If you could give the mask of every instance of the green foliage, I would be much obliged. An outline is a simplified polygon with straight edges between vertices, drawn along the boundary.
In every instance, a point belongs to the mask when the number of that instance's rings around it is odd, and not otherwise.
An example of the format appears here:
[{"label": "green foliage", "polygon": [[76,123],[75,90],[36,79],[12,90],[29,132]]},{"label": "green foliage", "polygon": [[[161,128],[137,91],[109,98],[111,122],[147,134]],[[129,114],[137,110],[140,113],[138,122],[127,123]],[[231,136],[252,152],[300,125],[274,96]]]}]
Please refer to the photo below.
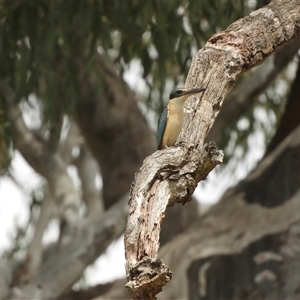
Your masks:
[{"label": "green foliage", "polygon": [[150,92],[145,98],[146,107],[157,111],[161,111],[169,91],[177,85],[183,85],[192,57],[211,35],[226,28],[229,24],[265,3],[265,1],[241,0],[193,0],[163,1],[159,0],[131,1],[108,0],[92,1],[50,1],[46,0],[34,1],[11,0],[0,3],[0,79],[8,80],[15,91],[17,100],[26,99],[31,94],[36,94],[43,107],[45,121],[56,122],[61,114],[71,114],[79,101],[85,101],[80,88],[85,84],[83,79],[86,72],[93,72],[97,77],[98,89],[102,88],[100,71],[95,70],[97,51],[106,59],[114,63],[121,76],[132,60],[138,59],[143,67],[143,76]]},{"label": "green foliage", "polygon": [[[8,1],[0,3],[0,77],[9,79],[17,94],[18,99],[26,98],[31,92],[39,96],[44,105],[46,116],[52,116],[61,111],[70,113],[77,101],[80,101],[80,72],[82,72],[80,62],[87,64],[89,60],[93,60],[97,49],[114,61],[120,72],[134,58],[139,58],[144,69],[143,75],[147,80],[149,85],[158,91],[161,99],[165,87],[166,79],[171,76],[176,85],[179,74],[184,74],[191,59],[192,54],[215,32],[224,28],[233,21],[246,13],[244,0],[204,1],[162,1],[158,0],[138,1],[113,1],[109,0],[95,1],[58,2],[43,0],[39,1]],[[172,72],[175,65],[179,66],[176,73]]]}]

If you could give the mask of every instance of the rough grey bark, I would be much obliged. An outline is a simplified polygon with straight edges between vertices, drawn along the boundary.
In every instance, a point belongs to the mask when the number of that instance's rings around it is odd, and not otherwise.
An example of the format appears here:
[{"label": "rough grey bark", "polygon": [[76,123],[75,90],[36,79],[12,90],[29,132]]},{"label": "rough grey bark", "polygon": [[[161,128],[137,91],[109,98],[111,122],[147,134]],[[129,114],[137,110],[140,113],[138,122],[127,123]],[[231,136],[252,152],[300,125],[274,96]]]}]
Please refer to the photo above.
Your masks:
[{"label": "rough grey bark", "polygon": [[83,221],[82,226],[82,230],[73,238],[71,242],[58,250],[56,246],[49,254],[45,253],[45,258],[36,276],[29,283],[22,286],[16,286],[12,288],[10,296],[13,299],[33,299],[56,298],[60,296],[78,280],[87,266],[93,262],[100,254],[104,253],[110,243],[122,234],[125,226],[125,217],[128,211],[127,206],[128,195],[126,195],[104,214],[100,220],[98,216]]},{"label": "rough grey bark", "polygon": [[214,166],[222,161],[222,154],[210,146],[210,150],[204,147],[204,141],[221,107],[225,97],[233,87],[240,74],[260,64],[279,47],[290,41],[300,34],[300,5],[299,1],[275,0],[267,6],[256,11],[230,25],[226,30],[213,36],[194,58],[186,82],[186,87],[206,87],[206,91],[201,95],[191,97],[186,106],[186,117],[183,125],[183,129],[177,141],[177,146],[162,151],[156,152],[145,160],[143,165],[136,175],[132,188],[130,198],[130,209],[125,237],[126,269],[130,298],[135,299],[145,298],[154,299],[156,295],[171,278],[171,271],[157,256],[159,241],[160,224],[164,216],[166,207],[175,203],[186,203],[200,180],[204,179]]},{"label": "rough grey bark", "polygon": [[[191,145],[190,149],[183,147],[171,147],[167,149],[168,156],[164,155],[162,151],[158,151],[146,158],[143,165],[136,175],[136,181],[134,182],[129,201],[130,208],[127,226],[125,233],[125,240],[126,258],[127,262],[126,269],[128,276],[131,280],[126,285],[131,291],[133,290],[137,293],[131,296],[144,299],[153,298],[161,289],[161,285],[167,283],[171,278],[171,273],[168,267],[163,264],[161,260],[157,259],[157,253],[159,246],[160,225],[165,214],[166,206],[178,203],[184,204],[190,200],[193,192],[198,182],[202,179],[206,178],[207,174],[218,164],[223,160],[223,153],[216,150],[215,145],[211,143],[204,147],[203,151],[198,150]],[[180,159],[184,157],[183,161]]]}]

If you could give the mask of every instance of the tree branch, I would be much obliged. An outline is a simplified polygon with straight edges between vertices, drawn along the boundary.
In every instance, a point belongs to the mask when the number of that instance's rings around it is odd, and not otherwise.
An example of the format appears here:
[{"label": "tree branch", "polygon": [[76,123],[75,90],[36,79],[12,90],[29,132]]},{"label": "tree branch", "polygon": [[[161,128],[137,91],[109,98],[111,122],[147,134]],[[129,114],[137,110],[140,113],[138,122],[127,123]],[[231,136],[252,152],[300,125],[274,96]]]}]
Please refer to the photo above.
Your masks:
[{"label": "tree branch", "polygon": [[71,236],[77,232],[78,227],[80,199],[71,179],[67,172],[66,166],[59,154],[50,152],[42,144],[27,127],[23,119],[21,110],[18,105],[15,104],[14,94],[10,88],[4,81],[0,81],[0,92],[5,101],[9,118],[11,122],[11,128],[14,144],[32,168],[47,179],[54,198],[58,207],[58,210],[61,222],[65,224],[62,236],[67,242]]},{"label": "tree branch", "polygon": [[167,206],[176,203],[186,203],[200,180],[204,179],[215,166],[222,161],[222,152],[217,152],[214,147],[204,148],[204,141],[222,105],[224,98],[234,86],[239,75],[244,72],[260,64],[279,47],[290,41],[300,34],[300,5],[299,1],[277,0],[230,25],[225,31],[214,35],[193,59],[185,87],[206,87],[206,91],[201,95],[190,97],[186,105],[186,116],[181,133],[177,141],[177,147],[172,147],[165,150],[156,152],[146,159],[143,165],[136,175],[132,188],[130,198],[130,211],[125,236],[126,271],[128,282],[126,286],[129,290],[131,299],[155,299],[155,295],[161,291],[163,286],[171,279],[171,270],[160,261],[157,257],[159,241],[160,224],[162,220]]},{"label": "tree branch", "polygon": [[127,200],[128,202],[128,194],[126,194],[99,219],[97,215],[92,218],[88,218],[82,225],[82,230],[73,238],[71,242],[63,246],[45,261],[44,261],[35,277],[29,284],[14,288],[11,298],[33,299],[56,298],[60,296],[78,280],[87,266],[95,261],[107,248],[109,244],[123,233],[126,223],[126,217],[128,213]]},{"label": "tree branch", "polygon": [[72,164],[73,160],[72,150],[73,150],[75,146],[79,147],[84,144],[84,140],[76,123],[73,119],[69,119],[69,129],[65,140],[60,143],[58,151],[59,155],[61,156],[64,161],[66,165]]},{"label": "tree branch", "polygon": [[[190,284],[187,274],[193,262],[223,255],[229,256],[240,253],[251,244],[267,236],[282,233],[285,238],[279,243],[284,252],[298,251],[299,240],[298,231],[295,226],[300,224],[300,194],[298,181],[300,160],[298,155],[300,147],[300,125],[285,139],[282,144],[260,162],[256,168],[242,181],[235,187],[228,190],[217,204],[212,208],[186,231],[178,236],[161,248],[159,255],[174,271],[174,276],[171,281],[164,289],[163,293],[157,298],[166,299],[186,299],[190,298],[188,289]],[[122,284],[118,284],[114,289],[104,294],[100,299],[126,298]],[[297,236],[296,245],[290,244],[286,236],[290,233],[287,231],[293,231]],[[269,200],[274,202],[277,196],[282,202],[270,208]],[[289,178],[278,187],[278,178]],[[201,282],[199,288],[205,291],[205,282]],[[296,253],[295,259],[299,261],[299,255]],[[244,266],[248,265],[250,261],[244,261]],[[264,194],[258,192],[263,188]],[[290,258],[285,261],[291,261],[292,253]],[[241,287],[235,286],[238,291]]]},{"label": "tree branch", "polygon": [[82,197],[87,207],[88,212],[88,216],[94,215],[98,215],[98,217],[104,212],[103,203],[101,196],[101,191],[96,188],[95,180],[97,175],[99,171],[96,160],[92,156],[86,146],[80,146],[80,153],[77,159],[75,159],[74,163],[76,166],[78,171],[78,175],[80,179],[82,188]]},{"label": "tree branch", "polygon": [[[300,126],[285,141],[280,147],[259,163],[256,169],[243,181],[226,193],[218,204],[213,208],[189,230],[176,238],[161,249],[159,256],[176,271],[173,279],[166,287],[161,295],[161,299],[186,299],[190,298],[188,291],[189,281],[187,274],[190,267],[193,262],[201,259],[206,261],[209,257],[211,262],[215,256],[231,256],[241,252],[248,246],[264,237],[281,233],[279,246],[282,248],[283,262],[299,263],[299,236],[298,236],[300,221],[299,209],[300,201],[298,178],[299,174],[299,156],[296,155],[300,148]],[[99,299],[114,299],[112,295],[118,295],[119,299],[127,297],[122,286],[118,285]],[[266,200],[274,200],[278,197],[285,204],[277,205],[273,208],[265,207],[270,205]],[[292,242],[285,238],[293,233],[297,236],[291,237]],[[249,265],[251,261],[243,261],[243,268]],[[262,205],[258,203],[252,203],[259,201],[258,196],[265,203]],[[287,178],[279,186],[278,179]],[[201,290],[205,291],[205,283],[202,282]],[[286,278],[287,274],[283,279],[287,283],[291,277]],[[290,257],[283,255],[287,252],[291,253]],[[259,192],[261,188],[265,190],[263,194]],[[239,290],[241,286],[235,286],[235,290]],[[213,274],[213,276],[222,276],[222,274]],[[278,286],[282,287],[282,280]],[[292,299],[299,299],[295,295]],[[223,277],[228,275],[224,273]],[[262,299],[271,299],[266,297]]]},{"label": "tree branch", "polygon": [[300,37],[297,37],[294,41],[280,49],[273,55],[266,60],[263,65],[258,66],[252,74],[232,91],[226,98],[222,107],[222,109],[216,119],[207,137],[207,141],[214,140],[218,145],[222,140],[223,129],[227,127],[230,123],[234,122],[255,102],[257,98],[268,86],[287,65],[297,53],[300,47]]},{"label": "tree branch", "polygon": [[[218,164],[223,160],[223,153],[216,150],[215,145],[211,142],[201,152],[191,146],[190,149],[183,147],[172,147],[165,150],[156,152],[145,160],[143,165],[136,175],[136,179],[130,197],[130,208],[128,222],[125,234],[125,244],[127,265],[126,266],[127,276],[132,279],[127,283],[126,287],[137,292],[136,296],[145,299],[154,299],[155,295],[159,292],[163,283],[167,283],[171,278],[171,271],[160,260],[156,258],[159,245],[160,226],[167,206],[177,203],[185,203],[191,200],[191,196],[197,184],[201,179],[205,179],[208,173]],[[141,288],[146,282],[147,288]]]},{"label": "tree branch", "polygon": [[35,230],[31,241],[29,244],[27,253],[26,258],[23,265],[23,270],[20,275],[22,276],[21,283],[28,283],[37,273],[41,263],[42,258],[43,250],[42,240],[44,232],[48,225],[51,216],[53,212],[54,204],[50,191],[46,190],[44,198],[40,208],[39,218],[35,225]]}]

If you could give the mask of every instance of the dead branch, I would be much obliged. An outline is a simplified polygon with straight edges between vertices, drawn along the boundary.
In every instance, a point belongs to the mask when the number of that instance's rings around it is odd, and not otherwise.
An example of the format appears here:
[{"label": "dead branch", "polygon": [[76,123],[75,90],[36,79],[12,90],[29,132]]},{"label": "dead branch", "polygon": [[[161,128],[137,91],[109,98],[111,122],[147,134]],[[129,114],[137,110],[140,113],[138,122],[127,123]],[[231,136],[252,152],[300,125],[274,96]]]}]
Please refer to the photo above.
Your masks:
[{"label": "dead branch", "polygon": [[187,203],[199,181],[204,179],[211,170],[222,161],[223,155],[212,146],[204,147],[204,141],[218,114],[225,97],[234,86],[240,74],[260,64],[279,47],[287,43],[300,34],[300,1],[274,0],[267,6],[255,11],[232,24],[224,31],[214,35],[196,55],[193,60],[186,83],[186,87],[206,87],[206,91],[201,95],[190,97],[186,105],[186,116],[181,133],[177,141],[177,146],[156,152],[147,158],[141,168],[137,173],[133,183],[129,202],[130,208],[125,236],[125,244],[127,283],[131,299],[155,299],[156,295],[171,278],[171,271],[157,256],[159,241],[160,226],[167,206],[176,203]]}]

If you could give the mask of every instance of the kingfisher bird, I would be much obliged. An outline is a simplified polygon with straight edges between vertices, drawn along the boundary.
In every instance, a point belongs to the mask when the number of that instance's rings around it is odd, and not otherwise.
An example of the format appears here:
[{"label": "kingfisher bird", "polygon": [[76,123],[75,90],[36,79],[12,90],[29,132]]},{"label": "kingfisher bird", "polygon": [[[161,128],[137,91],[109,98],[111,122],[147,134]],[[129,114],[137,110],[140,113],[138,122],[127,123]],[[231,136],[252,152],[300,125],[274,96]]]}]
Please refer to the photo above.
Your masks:
[{"label": "kingfisher bird", "polygon": [[199,93],[205,90],[205,88],[193,88],[189,89],[185,88],[180,88],[175,90],[170,93],[168,105],[164,109],[158,120],[157,132],[157,136],[158,150],[174,145],[181,130],[183,122],[183,109],[185,101],[187,100],[189,96]]}]

